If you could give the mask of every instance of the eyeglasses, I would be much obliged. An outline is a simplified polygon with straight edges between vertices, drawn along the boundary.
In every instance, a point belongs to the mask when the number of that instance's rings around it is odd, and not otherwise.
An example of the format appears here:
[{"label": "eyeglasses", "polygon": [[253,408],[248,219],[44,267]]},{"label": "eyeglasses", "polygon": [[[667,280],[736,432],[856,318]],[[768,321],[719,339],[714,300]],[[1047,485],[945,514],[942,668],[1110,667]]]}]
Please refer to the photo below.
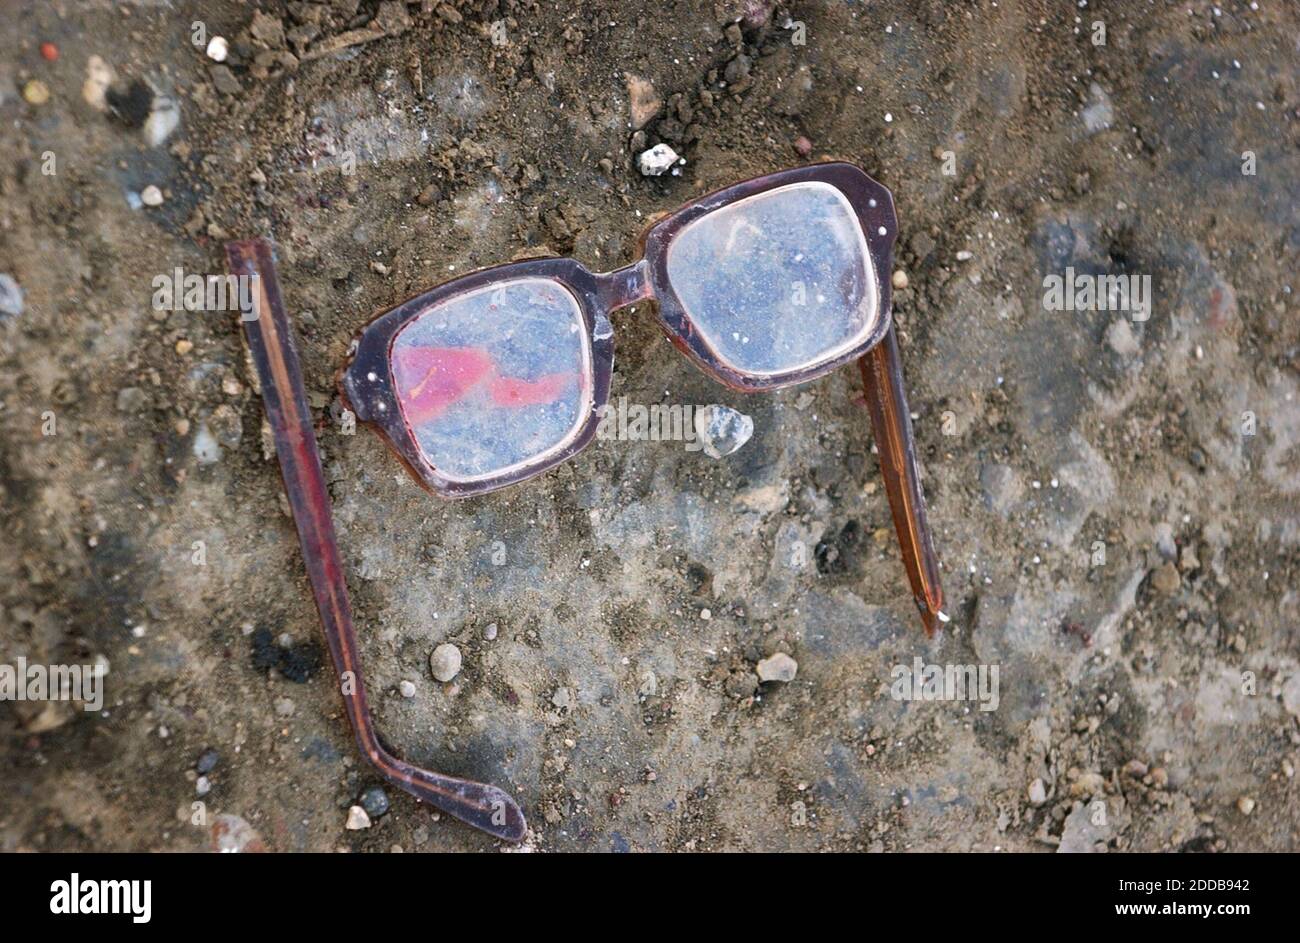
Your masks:
[{"label": "eyeglasses", "polygon": [[[946,621],[936,556],[926,519],[890,304],[890,256],[897,230],[891,193],[850,163],[827,163],[763,176],[704,196],[654,224],[643,234],[639,260],[608,274],[593,273],[571,258],[546,258],[500,265],[445,283],[382,314],[362,331],[340,376],[340,388],[357,419],[375,426],[419,481],[445,498],[481,495],[530,478],[575,455],[592,441],[609,394],[613,364],[611,313],[641,301],[655,301],[659,323],[673,343],[708,374],[738,392],[763,392],[806,382],[858,359],[889,503],[911,588],[927,634]],[[231,273],[250,277],[256,287],[251,309],[241,312],[322,625],[359,748],[384,779],[477,828],[510,841],[522,840],[527,826],[518,805],[499,788],[421,769],[394,756],[377,735],[368,705],[348,596],[300,367],[268,243],[253,239],[226,245]]]},{"label": "eyeglasses", "polygon": [[652,299],[666,336],[705,372],[732,389],[748,393],[775,390],[813,380],[854,359],[859,359],[887,493],[910,583],[928,635],[945,620],[936,557],[926,519],[890,306],[891,249],[898,230],[890,192],[854,165],[826,163],[763,176],[705,195],[652,225],[642,236],[639,260],[607,274],[592,273],[572,258],[544,258],[499,265],[445,283],[381,314],[360,333],[339,385],[356,419],[374,426],[422,484],[443,497],[477,496],[529,479],[574,456],[592,441],[609,397],[614,351],[610,315],[619,308]]}]

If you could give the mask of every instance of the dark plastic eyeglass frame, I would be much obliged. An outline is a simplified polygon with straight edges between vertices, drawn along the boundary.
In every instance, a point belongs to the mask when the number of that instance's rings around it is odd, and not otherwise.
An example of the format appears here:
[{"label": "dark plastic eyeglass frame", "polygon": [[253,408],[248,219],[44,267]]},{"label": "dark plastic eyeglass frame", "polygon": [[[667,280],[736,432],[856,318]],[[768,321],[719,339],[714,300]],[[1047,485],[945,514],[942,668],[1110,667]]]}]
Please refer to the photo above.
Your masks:
[{"label": "dark plastic eyeglass frame", "polygon": [[[642,238],[642,256],[636,263],[606,275],[593,275],[572,259],[548,259],[514,263],[474,273],[427,292],[382,315],[362,332],[352,363],[341,373],[341,384],[359,418],[376,423],[417,477],[440,494],[463,497],[519,481],[563,461],[589,443],[595,430],[597,405],[607,401],[612,369],[612,329],[596,331],[609,312],[641,300],[657,300],[660,320],[672,340],[706,371],[734,389],[756,392],[810,380],[858,356],[886,489],[914,597],[928,635],[944,620],[937,562],[926,520],[896,337],[890,318],[890,250],[897,231],[890,193],[852,165],[835,163],[782,172],[714,192],[650,227]],[[564,452],[471,488],[436,487],[421,471],[425,466],[393,397],[388,354],[397,331],[432,303],[473,288],[525,274],[549,275],[571,288],[581,304],[591,343],[595,381],[592,415]],[[862,343],[804,370],[760,377],[737,372],[724,363],[694,331],[666,277],[666,250],[673,236],[694,219],[742,198],[800,181],[825,181],[837,186],[858,212],[872,257],[879,298],[878,322]],[[509,841],[522,841],[528,828],[521,808],[500,788],[423,769],[397,757],[377,734],[369,705],[345,577],[292,329],[282,298],[269,242],[257,239],[226,244],[230,272],[254,279],[258,293],[241,318],[257,373],[304,559],[348,717],[363,755],[386,781],[485,832]]]},{"label": "dark plastic eyeglass frame", "polygon": [[[616,310],[639,302],[655,300],[658,321],[669,339],[705,372],[732,389],[748,393],[769,391],[813,380],[858,357],[877,344],[890,328],[890,258],[897,227],[891,193],[855,166],[847,163],[827,163],[770,174],[710,193],[651,225],[642,235],[638,260],[609,273],[593,273],[572,258],[543,258],[503,264],[465,275],[411,298],[377,317],[360,332],[352,359],[340,375],[340,389],[358,419],[375,427],[428,489],[451,499],[487,493],[534,477],[574,456],[593,440],[599,421],[597,410],[608,402],[614,354],[612,330],[596,330]],[[522,277],[543,277],[560,283],[572,293],[581,309],[591,353],[593,381],[591,409],[577,433],[563,448],[505,471],[467,481],[446,477],[424,457],[401,411],[395,391],[391,354],[393,343],[403,327],[435,305],[485,286]],[[727,205],[778,188],[805,182],[827,183],[845,194],[862,227],[876,281],[878,317],[869,334],[851,347],[808,368],[769,374],[753,374],[737,370],[720,357],[697,331],[671,283],[667,269],[668,249],[674,237],[688,224]]]}]

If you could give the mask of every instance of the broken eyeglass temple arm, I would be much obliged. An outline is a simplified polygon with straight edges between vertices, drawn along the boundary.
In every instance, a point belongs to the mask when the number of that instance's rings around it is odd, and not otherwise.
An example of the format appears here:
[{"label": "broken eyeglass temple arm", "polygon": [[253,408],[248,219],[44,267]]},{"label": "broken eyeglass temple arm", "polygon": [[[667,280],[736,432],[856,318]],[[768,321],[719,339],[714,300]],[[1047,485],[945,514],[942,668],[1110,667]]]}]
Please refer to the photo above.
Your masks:
[{"label": "broken eyeglass temple arm", "polygon": [[927,635],[932,637],[939,624],[948,622],[949,618],[942,610],[943,598],[937,557],[928,525],[916,461],[910,414],[904,392],[901,359],[894,327],[891,323],[885,337],[859,360],[882,473],[905,568]]},{"label": "broken eyeglass temple arm", "polygon": [[283,478],[322,625],[343,696],[346,711],[362,753],[388,782],[478,829],[505,840],[520,842],[527,831],[524,816],[512,798],[499,788],[420,769],[392,755],[378,738],[368,705],[343,568],[295,344],[278,285],[270,244],[262,238],[226,244],[229,268],[234,275],[250,277],[253,285],[252,310],[240,312],[252,356],[259,374],[264,405],[274,437]]}]

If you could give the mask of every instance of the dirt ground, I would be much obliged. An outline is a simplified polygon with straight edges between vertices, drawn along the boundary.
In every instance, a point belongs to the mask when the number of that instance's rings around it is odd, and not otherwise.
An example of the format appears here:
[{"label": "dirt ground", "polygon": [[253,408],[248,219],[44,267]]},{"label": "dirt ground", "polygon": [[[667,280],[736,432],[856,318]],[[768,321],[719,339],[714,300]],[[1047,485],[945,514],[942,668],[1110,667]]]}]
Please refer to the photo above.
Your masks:
[{"label": "dirt ground", "polygon": [[[1295,277],[1300,246],[1300,11],[1284,0],[1141,2],[588,2],[7,2],[0,16],[0,271],[14,280],[0,295],[0,662],[108,663],[105,706],[0,704],[0,850],[441,850],[501,847],[394,790],[366,797],[370,828],[347,829],[350,808],[379,781],[359,759],[344,719],[233,314],[154,309],[154,279],[173,272],[222,273],[224,238],[270,235],[299,340],[380,729],[399,752],[432,768],[498,783],[519,799],[532,825],[525,849],[560,850],[1296,850],[1300,842],[1300,359]],[[952,623],[927,642],[910,599],[854,371],[761,397],[727,393],[673,350],[642,306],[618,313],[613,397],[643,404],[727,404],[754,417],[753,439],[721,461],[668,441],[604,441],[536,481],[487,497],[447,504],[421,491],[371,431],[343,434],[333,379],[354,334],[374,313],[453,275],[526,254],[565,253],[600,271],[626,263],[649,217],[745,177],[829,157],[853,161],[894,191],[900,220],[894,309]],[[1044,277],[1067,271],[1150,276],[1151,313],[1045,310]],[[999,667],[999,705],[893,698],[893,670],[923,662]],[[662,141],[684,158],[676,173],[643,177],[635,156]],[[444,641],[458,645],[465,664],[451,683],[434,681],[428,657]],[[798,661],[794,681],[757,683],[756,663],[779,651]],[[207,57],[202,39],[227,38],[226,62]]]}]

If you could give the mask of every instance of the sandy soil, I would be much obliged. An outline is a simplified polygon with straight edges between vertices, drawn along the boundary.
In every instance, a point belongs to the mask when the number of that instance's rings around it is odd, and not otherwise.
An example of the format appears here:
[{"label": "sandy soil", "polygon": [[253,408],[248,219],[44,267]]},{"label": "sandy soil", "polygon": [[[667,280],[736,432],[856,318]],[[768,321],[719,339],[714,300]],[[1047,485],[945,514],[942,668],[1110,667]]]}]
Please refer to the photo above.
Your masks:
[{"label": "sandy soil", "polygon": [[[1296,7],[1280,0],[1116,2],[655,3],[259,3],[76,3],[8,2],[0,20],[0,266],[23,294],[0,319],[0,662],[109,662],[106,709],[0,704],[0,849],[201,849],[224,843],[278,850],[457,851],[498,845],[394,792],[368,829],[345,829],[349,807],[378,782],[357,758],[335,691],[235,319],[227,312],[154,310],[154,278],[172,272],[221,273],[223,238],[273,236],[301,347],[380,726],[399,751],[432,767],[501,783],[526,807],[536,850],[1296,850],[1300,691],[1300,331],[1295,286],[1300,240]],[[355,331],[377,311],[450,276],[524,254],[567,253],[596,269],[625,263],[648,217],[747,176],[832,156],[855,161],[895,192],[901,224],[895,304],[926,487],[954,622],[928,643],[911,607],[855,377],[849,370],[768,397],[723,391],[670,348],[642,307],[618,314],[614,395],[639,404],[728,404],[754,417],[753,440],[722,461],[674,442],[604,441],[541,480],[489,497],[447,505],[419,490],[374,435],[340,428],[333,379]],[[1067,270],[1151,277],[1151,315],[1044,310],[1043,278]],[[893,669],[924,662],[999,666],[999,706],[892,698]],[[686,158],[677,175],[643,178],[634,157],[660,141]],[[434,681],[427,659],[443,641],[459,646],[465,665],[452,683]],[[799,663],[794,681],[757,684],[756,663],[778,651]],[[230,41],[221,67],[193,44],[195,26]]]}]

